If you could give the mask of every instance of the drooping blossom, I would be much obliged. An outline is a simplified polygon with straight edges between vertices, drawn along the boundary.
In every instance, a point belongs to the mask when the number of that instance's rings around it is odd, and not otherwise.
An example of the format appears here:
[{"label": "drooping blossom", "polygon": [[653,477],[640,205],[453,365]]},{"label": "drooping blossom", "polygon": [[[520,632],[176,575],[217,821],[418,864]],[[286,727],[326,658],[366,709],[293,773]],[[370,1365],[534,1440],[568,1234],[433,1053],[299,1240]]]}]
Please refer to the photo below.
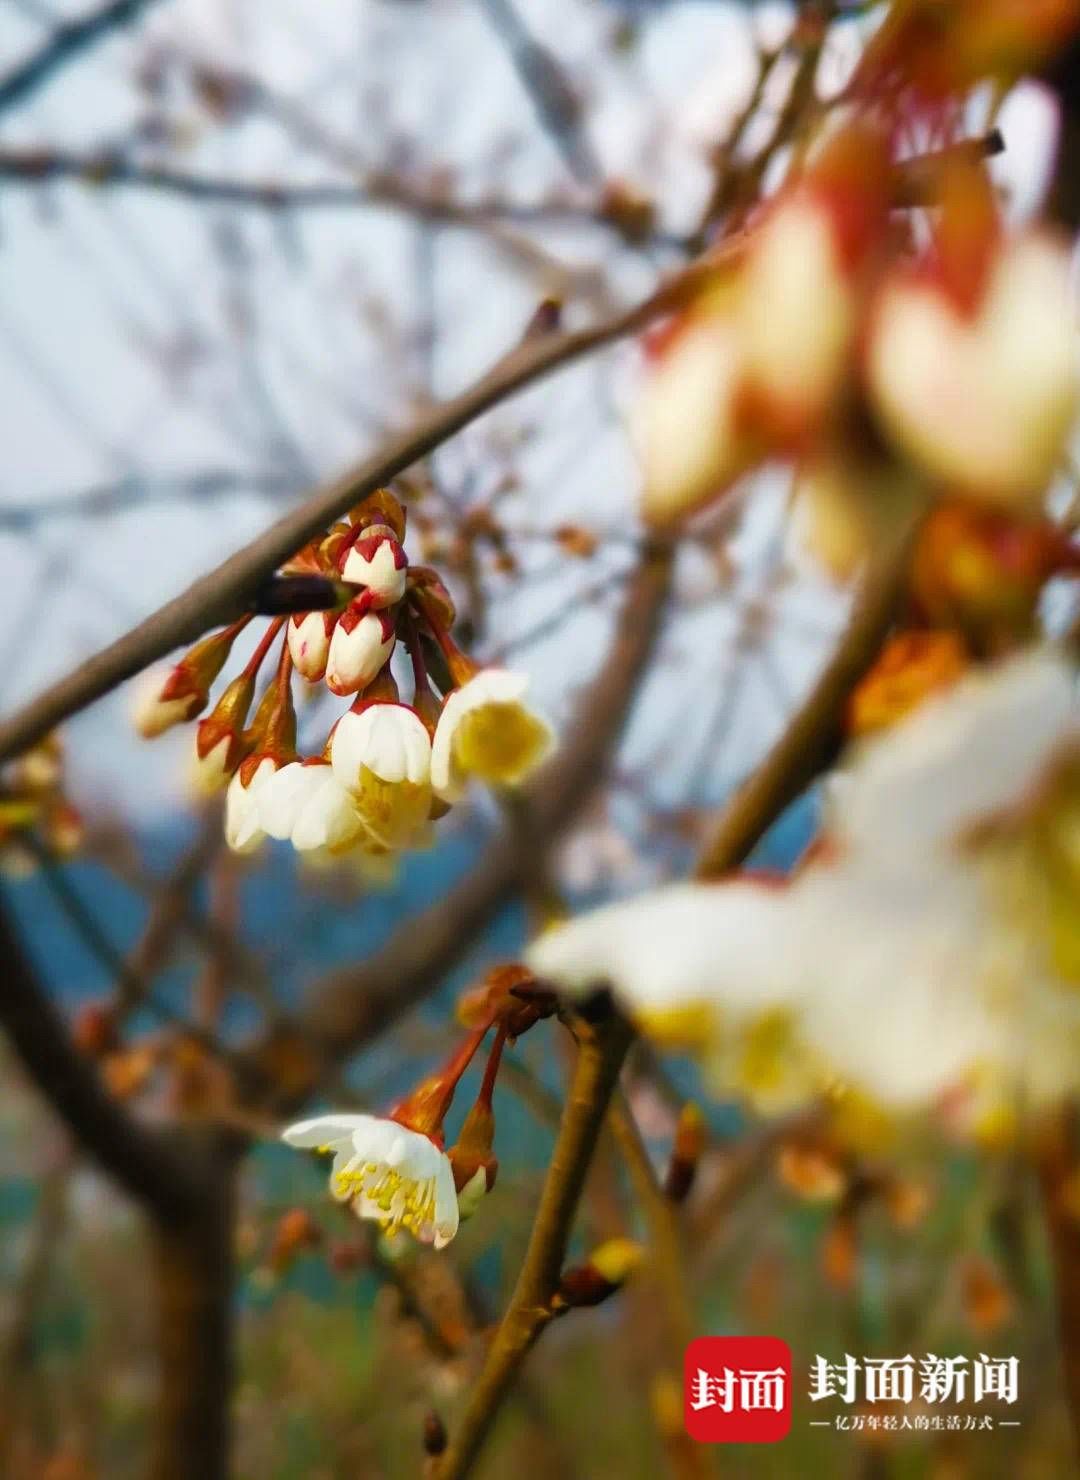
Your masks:
[{"label": "drooping blossom", "polygon": [[483,669],[447,696],[436,729],[431,751],[431,782],[436,795],[449,803],[460,799],[470,777],[493,785],[512,786],[521,783],[549,756],[554,744],[554,733],[547,721],[522,702],[529,682],[525,675],[500,668]]},{"label": "drooping blossom", "polygon": [[296,761],[282,767],[264,781],[257,795],[257,823],[268,836],[281,840],[289,840],[297,851],[303,852],[326,849],[332,853],[344,852],[364,834],[364,823],[349,793],[336,777],[329,762],[319,759],[309,759],[302,762]]},{"label": "drooping blossom", "polygon": [[430,774],[431,742],[426,728],[412,707],[379,698],[362,701],[339,720],[330,740],[330,760],[335,777],[350,795],[373,841],[390,851],[404,846],[414,839],[429,817],[432,797]]},{"label": "drooping blossom", "polygon": [[329,1190],[336,1201],[349,1203],[358,1218],[374,1221],[389,1235],[403,1228],[420,1241],[441,1249],[455,1236],[460,1221],[452,1168],[448,1157],[430,1137],[390,1119],[363,1114],[333,1114],[299,1122],[283,1131],[283,1138],[290,1146],[333,1153]]}]

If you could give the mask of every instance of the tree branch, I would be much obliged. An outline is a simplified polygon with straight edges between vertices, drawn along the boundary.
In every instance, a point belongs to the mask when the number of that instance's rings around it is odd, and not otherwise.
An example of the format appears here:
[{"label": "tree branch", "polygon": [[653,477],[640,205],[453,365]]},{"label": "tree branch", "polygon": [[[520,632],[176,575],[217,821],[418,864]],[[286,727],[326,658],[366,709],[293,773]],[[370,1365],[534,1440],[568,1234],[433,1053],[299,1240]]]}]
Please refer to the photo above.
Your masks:
[{"label": "tree branch", "polygon": [[595,185],[602,180],[602,171],[582,127],[580,99],[554,54],[531,34],[509,0],[482,0],[482,7],[493,30],[506,47],[512,65],[531,102],[540,124],[555,145],[571,173],[582,183]]},{"label": "tree branch", "polygon": [[[704,258],[696,260],[642,301],[585,329],[525,338],[467,390],[425,412],[408,428],[390,438],[381,449],[310,494],[306,500],[258,537],[112,644],[88,658],[0,726],[0,762],[24,750],[62,721],[183,643],[192,641],[211,626],[232,620],[248,607],[260,583],[303,545],[359,501],[442,444],[484,412],[552,371],[641,328],[652,319],[687,302],[725,261],[735,261],[747,245],[745,234],[735,234]],[[896,190],[901,193],[911,172],[925,167],[917,158],[897,167]]]},{"label": "tree branch", "polygon": [[197,1169],[166,1137],[134,1120],[105,1090],[91,1064],[75,1049],[59,1014],[43,990],[35,972],[18,939],[5,904],[0,899],[0,961],[3,985],[0,989],[0,1020],[27,1072],[78,1143],[132,1195],[149,1205],[159,1216],[174,1220],[184,1218],[199,1201],[201,1184]]},{"label": "tree branch", "polygon": [[[200,173],[132,159],[119,149],[100,152],[28,147],[0,149],[0,177],[15,185],[38,186],[59,180],[79,182],[90,188],[125,188],[148,191],[194,201],[227,203],[267,211],[390,208],[432,223],[489,231],[498,220],[527,224],[559,224],[595,226],[625,237],[625,228],[600,206],[556,198],[528,203],[490,195],[461,201],[442,189],[414,182],[402,174],[374,168],[351,180],[305,183]],[[680,238],[650,232],[649,241],[677,247]]]},{"label": "tree branch", "polygon": [[533,1344],[552,1316],[551,1304],[559,1281],[573,1219],[600,1131],[632,1035],[628,1025],[616,1015],[596,1026],[581,1025],[578,1056],[524,1261],[507,1310],[489,1349],[485,1364],[445,1453],[432,1469],[438,1480],[456,1480],[466,1474],[483,1445],[500,1406]]},{"label": "tree branch", "polygon": [[0,112],[25,101],[52,78],[55,73],[73,61],[114,30],[132,24],[155,0],[111,0],[98,9],[71,21],[60,23],[43,47],[12,69],[0,82]]},{"label": "tree branch", "polygon": [[840,741],[846,703],[853,688],[874,661],[896,613],[906,577],[910,551],[922,511],[921,506],[899,522],[869,560],[844,629],[831,656],[810,691],[767,756],[724,806],[697,864],[698,878],[715,878],[741,865],[765,832],[785,808],[833,759]]},{"label": "tree branch", "polygon": [[391,437],[382,448],[318,489],[256,539],[110,645],[90,657],[0,725],[0,761],[22,752],[62,721],[177,647],[196,638],[209,627],[232,620],[249,605],[262,581],[306,543],[375,489],[385,484],[487,410],[555,369],[638,329],[652,317],[672,308],[716,263],[707,268],[693,264],[648,299],[589,328],[524,340],[467,390],[421,415],[409,428]]}]

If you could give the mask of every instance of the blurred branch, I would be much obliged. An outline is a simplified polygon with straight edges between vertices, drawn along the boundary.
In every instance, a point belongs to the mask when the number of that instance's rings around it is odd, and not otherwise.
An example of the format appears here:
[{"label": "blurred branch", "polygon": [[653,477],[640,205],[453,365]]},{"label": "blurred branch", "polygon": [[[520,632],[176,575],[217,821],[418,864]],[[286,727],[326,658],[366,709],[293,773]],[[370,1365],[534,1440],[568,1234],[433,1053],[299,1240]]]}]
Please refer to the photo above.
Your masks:
[{"label": "blurred branch", "polygon": [[[485,375],[459,395],[423,412],[408,428],[392,436],[382,448],[316,491],[257,538],[112,644],[88,658],[0,726],[0,762],[22,751],[62,721],[183,643],[194,640],[209,627],[236,618],[250,603],[263,579],[353,505],[452,437],[456,432],[521,389],[566,364],[630,334],[688,301],[725,261],[736,260],[745,247],[745,236],[735,235],[705,258],[692,262],[645,299],[584,329],[529,336],[502,357]],[[909,161],[904,170],[913,169],[918,161]]]},{"label": "blurred branch", "polygon": [[716,878],[739,866],[787,805],[832,761],[840,741],[845,710],[851,691],[875,659],[891,624],[903,591],[912,543],[923,510],[921,505],[902,519],[867,561],[846,625],[828,662],[767,756],[724,805],[703,850],[696,869],[698,878]]},{"label": "blurred branch", "polygon": [[492,1341],[483,1368],[446,1451],[432,1469],[438,1480],[453,1480],[468,1473],[525,1358],[552,1315],[552,1299],[556,1293],[573,1220],[588,1169],[631,1037],[631,1030],[621,1018],[613,1016],[596,1025],[580,1024],[578,1055],[525,1257],[509,1305]]},{"label": "blurred branch", "polygon": [[109,0],[97,9],[70,21],[61,22],[44,45],[0,79],[0,112],[25,101],[57,73],[115,30],[133,23],[157,0]]},{"label": "blurred branch", "polygon": [[[529,202],[486,196],[467,201],[454,198],[443,187],[425,187],[402,174],[373,168],[355,180],[302,183],[199,173],[152,163],[140,163],[118,150],[99,152],[29,147],[0,149],[0,177],[15,185],[36,186],[67,179],[94,188],[126,188],[149,191],[193,200],[233,204],[269,211],[387,207],[400,210],[426,222],[487,231],[498,221],[538,224],[592,225],[626,236],[616,216],[588,203],[554,199]],[[678,245],[678,238],[649,234],[649,241]]]},{"label": "blurred branch", "polygon": [[0,1472],[12,1473],[11,1453],[20,1416],[25,1410],[36,1357],[35,1329],[43,1299],[47,1293],[55,1256],[68,1218],[70,1183],[75,1162],[69,1148],[65,1148],[42,1175],[30,1236],[30,1243],[12,1294],[12,1311],[0,1353],[0,1382],[4,1396],[4,1414],[0,1424]]},{"label": "blurred branch", "polygon": [[[363,964],[330,973],[312,988],[298,1022],[303,1037],[323,1062],[338,1063],[429,994],[500,909],[539,867],[545,851],[572,821],[603,777],[607,758],[620,733],[653,650],[669,589],[672,552],[664,546],[648,549],[629,587],[614,641],[597,677],[582,696],[569,742],[522,797],[515,821],[497,835],[469,875],[427,909],[408,920],[383,948]],[[294,1088],[294,1098],[304,1099],[313,1088],[322,1064],[315,1061]],[[272,1061],[276,1049],[273,1035],[255,1051],[256,1063]]]},{"label": "blurred branch", "polygon": [[46,520],[106,516],[132,508],[144,508],[155,503],[169,503],[189,499],[196,502],[205,502],[249,491],[280,496],[296,491],[297,478],[282,472],[255,472],[210,469],[188,475],[170,476],[132,476],[94,485],[66,494],[43,495],[20,503],[0,504],[0,529],[21,532],[33,529]]},{"label": "blurred branch", "polygon": [[90,1063],[77,1051],[17,937],[5,904],[0,900],[0,957],[4,986],[0,996],[0,1020],[28,1074],[75,1139],[123,1187],[165,1219],[182,1220],[200,1199],[203,1187],[195,1165],[178,1151],[171,1139],[133,1119],[107,1092]]},{"label": "blurred branch", "polygon": [[[606,296],[606,275],[595,266],[574,266],[555,256],[527,236],[519,235],[489,213],[477,213],[468,206],[456,206],[442,190],[435,192],[439,214],[431,213],[432,197],[425,192],[419,194],[398,175],[371,166],[349,137],[329,129],[294,98],[278,92],[251,74],[193,63],[192,82],[211,106],[228,118],[256,112],[282,126],[298,144],[323,156],[348,173],[361,188],[370,202],[401,210],[428,220],[439,220],[479,232],[505,255],[545,279],[546,291],[566,296],[574,292],[600,299]],[[628,241],[633,232],[622,232]]]},{"label": "blurred branch", "polygon": [[671,1358],[677,1361],[695,1333],[695,1323],[685,1276],[685,1263],[680,1223],[676,1206],[666,1195],[657,1178],[638,1126],[623,1091],[616,1089],[610,1119],[611,1129],[630,1176],[637,1202],[645,1217],[653,1272],[663,1297],[671,1345]]},{"label": "blurred branch", "polygon": [[152,1480],[224,1480],[229,1472],[229,1411],[233,1377],[232,1302],[235,1235],[235,1188],[237,1155],[242,1145],[208,1130],[181,1134],[182,1142],[206,1172],[201,1200],[182,1223],[156,1217],[152,1231],[160,1355],[159,1388],[153,1461],[150,1470]]},{"label": "blurred branch", "polygon": [[62,721],[183,643],[194,640],[209,627],[231,620],[248,606],[265,577],[359,501],[444,442],[491,407],[563,365],[635,331],[692,293],[709,269],[694,263],[642,302],[588,328],[544,335],[518,344],[467,390],[423,413],[407,429],[391,437],[382,448],[316,491],[262,534],[112,644],[88,658],[0,726],[0,761],[22,751]]},{"label": "blurred branch", "polygon": [[529,98],[542,127],[555,145],[573,175],[582,183],[595,185],[602,180],[602,171],[583,129],[581,99],[555,55],[532,35],[509,0],[481,0],[481,5],[493,30],[505,46],[515,71]]}]

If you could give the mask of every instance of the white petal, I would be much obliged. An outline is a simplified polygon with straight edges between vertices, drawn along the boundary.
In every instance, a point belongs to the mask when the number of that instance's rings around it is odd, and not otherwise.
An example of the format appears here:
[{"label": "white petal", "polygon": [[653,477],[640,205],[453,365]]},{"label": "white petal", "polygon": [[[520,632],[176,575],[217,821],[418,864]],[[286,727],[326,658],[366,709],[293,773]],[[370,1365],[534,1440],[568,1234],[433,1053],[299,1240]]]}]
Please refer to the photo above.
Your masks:
[{"label": "white petal", "polygon": [[937,871],[927,868],[922,876],[892,882],[888,889],[847,869],[811,871],[797,887],[802,916],[801,934],[804,968],[807,975],[801,1033],[834,1073],[880,1103],[909,1109],[929,1102],[962,1082],[964,1075],[981,1063],[999,1057],[998,1033],[975,984],[985,975],[993,947],[985,903],[975,883],[955,870]]},{"label": "white petal", "polygon": [[[444,801],[452,803],[459,801],[464,794],[467,780],[455,764],[453,750],[454,735],[463,718],[469,713],[488,704],[513,704],[521,701],[529,686],[528,676],[519,672],[497,668],[488,668],[482,670],[459,689],[454,690],[446,698],[431,746],[430,777],[433,790]],[[555,735],[550,731],[552,744]]]},{"label": "white petal", "polygon": [[260,826],[269,836],[281,840],[290,838],[301,812],[321,785],[323,771],[330,772],[328,767],[303,765],[299,762],[293,762],[276,771],[261,788],[256,799]]},{"label": "white petal", "polygon": [[439,1250],[452,1240],[458,1231],[460,1216],[451,1163],[445,1155],[440,1153],[438,1166],[435,1176],[435,1207],[434,1220],[435,1228],[434,1247]]},{"label": "white petal", "polygon": [[739,336],[732,321],[717,313],[687,326],[650,369],[633,413],[631,432],[643,466],[642,508],[646,518],[660,525],[678,518],[703,499],[720,490],[739,472],[740,454],[735,427],[736,397],[743,371]]},{"label": "white petal", "polygon": [[363,766],[383,780],[393,783],[405,781],[421,786],[429,779],[431,743],[426,729],[416,713],[407,706],[389,703],[374,703],[357,714],[350,711],[342,717],[334,731],[331,749],[331,759],[335,774],[345,787],[355,786]]},{"label": "white petal", "polygon": [[289,1126],[282,1133],[282,1139],[291,1146],[303,1149],[312,1149],[324,1146],[334,1146],[340,1142],[356,1138],[369,1123],[378,1123],[376,1118],[364,1114],[332,1113],[308,1119]]},{"label": "white petal", "polygon": [[789,892],[748,883],[676,885],[595,911],[545,933],[527,950],[526,961],[539,976],[574,992],[608,983],[631,1010],[660,1011],[705,1001],[722,1001],[726,1006],[755,1011],[790,1000],[797,971],[791,957],[789,922],[792,915]]},{"label": "white petal", "polygon": [[1000,666],[971,675],[942,696],[927,699],[910,717],[861,749],[835,789],[831,829],[843,842],[888,861],[889,855],[946,846],[971,826],[1023,799],[1078,721],[1074,677],[1066,660],[1049,650],[1036,650]]}]

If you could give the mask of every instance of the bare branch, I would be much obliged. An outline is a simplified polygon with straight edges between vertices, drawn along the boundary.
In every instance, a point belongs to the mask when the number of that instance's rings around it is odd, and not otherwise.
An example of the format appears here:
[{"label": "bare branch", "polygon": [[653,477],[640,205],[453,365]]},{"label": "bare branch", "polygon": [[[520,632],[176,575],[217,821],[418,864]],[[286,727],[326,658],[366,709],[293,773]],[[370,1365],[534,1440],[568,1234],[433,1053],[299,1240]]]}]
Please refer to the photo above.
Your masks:
[{"label": "bare branch", "polygon": [[251,471],[210,468],[189,474],[169,475],[133,475],[88,486],[69,493],[47,494],[23,502],[0,505],[0,529],[19,533],[31,530],[48,520],[103,517],[135,507],[144,508],[156,503],[172,503],[187,500],[199,503],[227,498],[241,492],[254,492],[281,498],[297,489],[297,478],[280,471]]},{"label": "bare branch", "polygon": [[509,0],[482,0],[482,7],[493,29],[505,46],[513,66],[544,129],[556,146],[572,174],[581,182],[595,185],[602,180],[602,171],[582,127],[581,100],[555,55],[532,35]]},{"label": "bare branch", "polygon": [[60,723],[176,647],[193,640],[210,627],[233,619],[253,601],[260,583],[307,542],[364,497],[384,485],[494,405],[561,366],[630,333],[669,308],[697,285],[706,270],[694,263],[649,298],[586,329],[547,335],[520,343],[466,391],[420,415],[409,428],[392,436],[381,449],[320,488],[256,539],[109,646],[87,659],[0,726],[0,761],[22,751]]},{"label": "bare branch", "polygon": [[77,1052],[57,1011],[49,999],[17,937],[6,907],[0,902],[0,959],[3,969],[3,989],[0,993],[0,1020],[28,1073],[78,1143],[131,1194],[149,1205],[158,1216],[168,1219],[183,1219],[198,1202],[203,1187],[195,1168],[166,1137],[134,1120],[106,1091],[90,1063]]},{"label": "bare branch", "polygon": [[[201,173],[133,159],[122,151],[82,152],[52,148],[9,148],[0,150],[0,180],[29,187],[70,180],[93,189],[130,188],[201,202],[224,203],[272,212],[381,208],[395,210],[424,221],[489,232],[495,222],[505,221],[528,225],[573,225],[598,227],[625,238],[626,232],[615,215],[593,204],[554,197],[532,201],[518,201],[487,195],[467,200],[455,198],[443,188],[412,181],[404,174],[372,168],[353,180],[309,183]],[[680,247],[682,240],[658,230],[647,234],[650,243]]]},{"label": "bare branch", "polygon": [[109,0],[98,9],[71,21],[60,23],[47,42],[35,53],[12,69],[0,82],[0,112],[25,101],[59,71],[115,30],[133,23],[157,0]]},{"label": "bare branch", "polygon": [[872,663],[893,620],[905,580],[911,545],[921,512],[921,507],[899,523],[870,559],[846,625],[832,655],[807,696],[764,761],[727,802],[702,853],[696,871],[699,878],[716,878],[741,864],[779,814],[832,759],[839,741],[845,706],[852,689]]}]

